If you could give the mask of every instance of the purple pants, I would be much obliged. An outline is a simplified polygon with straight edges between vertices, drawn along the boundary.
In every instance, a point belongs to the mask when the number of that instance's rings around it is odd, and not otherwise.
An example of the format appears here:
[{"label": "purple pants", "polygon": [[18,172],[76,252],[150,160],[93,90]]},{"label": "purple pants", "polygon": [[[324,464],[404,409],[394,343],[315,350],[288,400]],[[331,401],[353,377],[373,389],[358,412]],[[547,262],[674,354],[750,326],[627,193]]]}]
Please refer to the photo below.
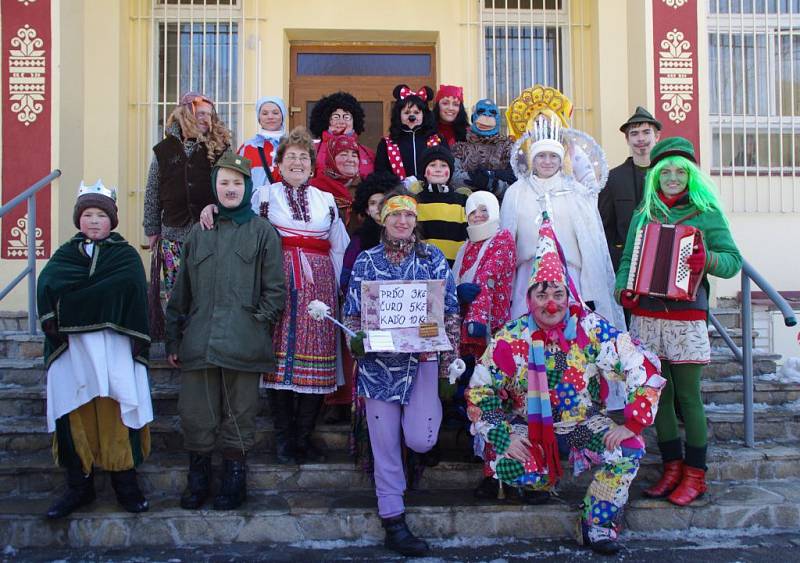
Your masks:
[{"label": "purple pants", "polygon": [[369,433],[374,460],[374,474],[379,516],[383,518],[389,518],[404,513],[403,497],[406,486],[401,450],[401,431],[407,447],[416,452],[423,453],[428,451],[436,444],[442,417],[442,407],[438,395],[438,361],[419,363],[413,390],[408,404],[404,406],[373,399],[365,399]]}]

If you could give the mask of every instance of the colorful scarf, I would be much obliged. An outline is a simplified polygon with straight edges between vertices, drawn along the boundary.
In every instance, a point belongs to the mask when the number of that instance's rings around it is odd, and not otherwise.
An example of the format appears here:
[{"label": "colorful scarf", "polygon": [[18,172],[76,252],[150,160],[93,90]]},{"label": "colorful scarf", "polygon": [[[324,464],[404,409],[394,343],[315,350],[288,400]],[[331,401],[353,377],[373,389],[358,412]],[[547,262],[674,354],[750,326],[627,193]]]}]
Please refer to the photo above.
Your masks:
[{"label": "colorful scarf", "polygon": [[413,197],[402,195],[398,195],[390,198],[383,203],[380,214],[381,224],[385,224],[386,217],[392,213],[402,211],[409,211],[417,215],[417,202]]},{"label": "colorful scarf", "polygon": [[[560,463],[558,447],[553,425],[553,418],[545,362],[545,336],[540,330],[532,331],[532,341],[529,349],[528,368],[527,412],[528,416],[528,436],[532,446],[532,453],[537,466],[548,469],[548,480],[551,485],[555,485],[563,474]],[[532,329],[537,327],[532,315],[529,318],[529,325]]]}]

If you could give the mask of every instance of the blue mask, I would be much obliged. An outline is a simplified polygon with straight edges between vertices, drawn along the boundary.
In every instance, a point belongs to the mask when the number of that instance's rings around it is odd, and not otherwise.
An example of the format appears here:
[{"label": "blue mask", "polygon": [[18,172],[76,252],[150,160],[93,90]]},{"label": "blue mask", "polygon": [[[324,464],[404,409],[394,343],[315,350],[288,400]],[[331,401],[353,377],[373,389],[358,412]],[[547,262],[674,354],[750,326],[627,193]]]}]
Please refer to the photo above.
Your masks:
[{"label": "blue mask", "polygon": [[[471,117],[471,131],[477,135],[485,137],[493,136],[498,134],[500,129],[499,110],[498,106],[491,99],[481,99],[476,105]],[[488,117],[494,120],[494,127],[489,130],[482,130],[476,127],[479,118],[483,122],[489,121]]]}]

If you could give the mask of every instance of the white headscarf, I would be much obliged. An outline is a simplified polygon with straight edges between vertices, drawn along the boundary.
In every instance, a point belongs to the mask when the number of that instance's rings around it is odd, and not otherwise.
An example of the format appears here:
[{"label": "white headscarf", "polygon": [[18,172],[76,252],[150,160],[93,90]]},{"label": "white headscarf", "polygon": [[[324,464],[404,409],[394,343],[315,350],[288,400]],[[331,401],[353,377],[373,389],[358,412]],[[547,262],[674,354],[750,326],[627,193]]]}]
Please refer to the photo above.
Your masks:
[{"label": "white headscarf", "polygon": [[472,212],[482,206],[487,210],[488,216],[488,220],[484,223],[476,225],[468,225],[467,230],[470,241],[477,242],[488,239],[499,231],[500,227],[500,208],[498,200],[491,192],[485,191],[476,191],[469,196],[465,205],[465,210],[467,217]]},{"label": "white headscarf", "polygon": [[[287,114],[285,102],[281,98],[274,96],[265,96],[258,99],[256,103],[256,116],[259,129],[258,135],[271,142],[276,148],[282,137],[286,134]],[[261,108],[266,103],[273,103],[278,107],[282,115],[282,121],[281,128],[276,131],[267,131],[261,127],[259,117]]]}]

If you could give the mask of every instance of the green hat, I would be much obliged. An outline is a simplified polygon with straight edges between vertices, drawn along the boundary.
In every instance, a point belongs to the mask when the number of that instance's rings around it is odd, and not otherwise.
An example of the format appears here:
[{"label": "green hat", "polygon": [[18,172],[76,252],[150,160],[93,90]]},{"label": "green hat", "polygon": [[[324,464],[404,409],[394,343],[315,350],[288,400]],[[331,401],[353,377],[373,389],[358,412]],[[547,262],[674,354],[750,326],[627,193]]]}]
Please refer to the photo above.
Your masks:
[{"label": "green hat", "polygon": [[641,106],[638,105],[633,115],[624,123],[620,126],[619,130],[625,134],[627,128],[632,125],[636,125],[644,123],[651,123],[659,132],[662,128],[662,125],[659,121],[655,119],[651,113]]},{"label": "green hat", "polygon": [[696,164],[695,150],[690,140],[680,137],[670,137],[662,140],[655,144],[650,153],[650,168],[654,167],[660,160],[670,156],[681,156],[686,158]]},{"label": "green hat", "polygon": [[226,168],[238,171],[247,177],[251,176],[250,168],[251,166],[251,161],[244,157],[238,155],[231,150],[226,150],[216,162],[215,167],[220,168]]}]

